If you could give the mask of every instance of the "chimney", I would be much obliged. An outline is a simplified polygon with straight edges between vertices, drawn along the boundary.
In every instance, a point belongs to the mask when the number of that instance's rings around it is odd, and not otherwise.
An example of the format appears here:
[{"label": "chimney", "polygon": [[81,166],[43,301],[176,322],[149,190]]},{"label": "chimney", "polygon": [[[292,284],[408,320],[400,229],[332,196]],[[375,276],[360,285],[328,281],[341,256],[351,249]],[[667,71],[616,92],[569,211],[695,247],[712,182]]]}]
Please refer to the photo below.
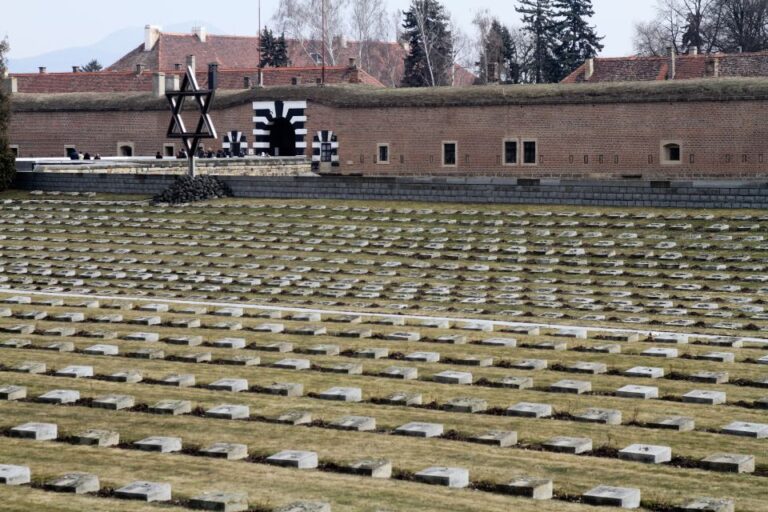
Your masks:
[{"label": "chimney", "polygon": [[137,75],[141,75],[144,71],[145,67],[143,64],[137,64],[136,67],[136,73]]},{"label": "chimney", "polygon": [[714,62],[714,70],[713,74],[716,79],[720,76],[720,59],[716,56],[715,55]]},{"label": "chimney", "polygon": [[350,57],[349,60],[349,68],[353,69],[357,69],[357,65],[356,58],[352,57]]},{"label": "chimney", "polygon": [[154,97],[161,97],[165,96],[166,86],[165,73],[159,72],[153,73],[153,82],[152,80],[153,87],[152,91]]},{"label": "chimney", "polygon": [[8,95],[18,93],[18,81],[16,77],[8,77],[3,79],[2,80],[2,92]]},{"label": "chimney", "polygon": [[44,66],[40,66],[39,69],[39,73],[42,74],[46,74],[47,72],[47,68]]},{"label": "chimney", "polygon": [[674,80],[676,76],[676,58],[677,58],[674,46],[669,46],[671,47],[667,47],[669,59],[669,67],[667,79],[670,80]]},{"label": "chimney", "polygon": [[179,75],[167,75],[165,78],[165,87],[166,91],[178,91],[180,87]]},{"label": "chimney", "polygon": [[196,65],[196,59],[194,55],[188,55],[186,58],[186,63],[187,67],[191,67],[193,71],[193,72],[197,70]]},{"label": "chimney", "polygon": [[213,90],[217,89],[218,73],[218,63],[210,63],[208,66],[208,89]]},{"label": "chimney", "polygon": [[161,31],[161,27],[153,25],[145,25],[145,32],[144,51],[148,52],[152,50],[157,42],[160,36]]},{"label": "chimney", "polygon": [[743,52],[743,48],[742,46],[738,46],[737,49],[737,53],[741,53]]},{"label": "chimney", "polygon": [[244,77],[243,78],[243,85],[245,89],[251,89],[251,77],[247,76],[246,76]]},{"label": "chimney", "polygon": [[297,86],[295,85],[300,85],[301,81],[300,77],[292,77],[291,80],[291,85]]},{"label": "chimney", "polygon": [[593,77],[595,70],[595,62],[594,58],[590,58],[586,60],[585,65],[584,80],[589,81]]},{"label": "chimney", "polygon": [[174,66],[174,70],[177,71],[181,71],[182,69],[182,67],[180,63],[175,63]]},{"label": "chimney", "polygon": [[80,67],[78,66],[72,66],[72,73],[78,73],[80,71]]},{"label": "chimney", "polygon": [[489,62],[487,65],[487,83],[497,83],[499,80],[498,71],[498,67],[497,63],[493,62]]},{"label": "chimney", "polygon": [[203,26],[197,26],[192,28],[192,31],[193,35],[197,36],[200,41],[200,42],[205,43],[207,40],[207,31],[205,27]]},{"label": "chimney", "polygon": [[693,56],[697,56],[698,54],[698,47],[694,47],[696,46],[689,48],[689,55]]},{"label": "chimney", "polygon": [[339,41],[340,47],[344,49],[346,49],[348,46],[348,41],[346,37],[347,36],[341,35]]}]

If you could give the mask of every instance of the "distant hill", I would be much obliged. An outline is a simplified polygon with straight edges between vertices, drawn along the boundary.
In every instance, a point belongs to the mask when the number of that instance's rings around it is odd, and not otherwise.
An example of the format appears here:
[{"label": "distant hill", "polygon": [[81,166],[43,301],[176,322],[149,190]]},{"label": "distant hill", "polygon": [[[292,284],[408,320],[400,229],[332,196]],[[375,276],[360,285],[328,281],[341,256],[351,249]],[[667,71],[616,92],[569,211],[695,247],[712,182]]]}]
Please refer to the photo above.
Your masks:
[{"label": "distant hill", "polygon": [[[79,47],[66,48],[27,58],[9,59],[9,68],[12,73],[22,73],[37,72],[40,66],[46,66],[49,72],[62,72],[71,71],[73,65],[83,66],[93,59],[97,59],[105,68],[131,50],[143,43],[144,37],[144,27],[133,27],[120,30],[91,45]],[[189,33],[192,27],[199,24],[195,22],[186,22],[163,27],[163,31]],[[206,25],[208,33],[217,34],[223,33],[219,28],[210,25]]]}]

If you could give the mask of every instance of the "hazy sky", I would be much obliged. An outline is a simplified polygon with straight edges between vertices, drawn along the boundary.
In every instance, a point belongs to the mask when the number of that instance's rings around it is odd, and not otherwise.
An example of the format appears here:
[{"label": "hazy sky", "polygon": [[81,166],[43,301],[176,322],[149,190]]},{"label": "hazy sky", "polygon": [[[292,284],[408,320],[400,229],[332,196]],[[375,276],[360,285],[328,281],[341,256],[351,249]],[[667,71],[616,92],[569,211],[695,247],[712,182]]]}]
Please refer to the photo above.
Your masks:
[{"label": "hazy sky", "polygon": [[[93,44],[113,32],[129,27],[142,27],[147,24],[170,25],[188,20],[195,20],[202,25],[211,24],[230,34],[249,35],[257,33],[258,0],[230,0],[215,2],[208,0],[132,0],[125,2],[98,0],[3,0],[3,12],[0,21],[0,36],[8,35],[12,48],[10,58],[21,58],[34,56],[57,49]],[[631,54],[632,23],[653,17],[655,0],[593,0],[596,12],[594,23],[605,38],[604,57]],[[512,0],[442,0],[448,9],[468,32],[472,31],[471,20],[477,10],[487,8],[507,24],[518,24],[518,16],[514,9],[516,2]],[[262,21],[267,22],[276,8],[279,0],[262,0]],[[387,2],[390,9],[405,9],[410,0],[382,0]],[[139,30],[136,35],[136,47],[143,41],[143,34]]]}]

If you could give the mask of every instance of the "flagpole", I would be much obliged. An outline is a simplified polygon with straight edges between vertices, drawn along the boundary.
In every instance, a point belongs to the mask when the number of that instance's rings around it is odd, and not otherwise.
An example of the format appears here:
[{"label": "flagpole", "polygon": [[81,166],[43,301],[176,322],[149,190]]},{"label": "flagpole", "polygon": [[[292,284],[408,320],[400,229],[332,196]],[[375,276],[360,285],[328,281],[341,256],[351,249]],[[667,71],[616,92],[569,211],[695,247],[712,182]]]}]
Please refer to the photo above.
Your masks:
[{"label": "flagpole", "polygon": [[322,65],[321,84],[325,85],[326,65],[326,25],[326,0],[322,0],[321,4],[322,16]]},{"label": "flagpole", "polygon": [[258,57],[259,61],[257,67],[258,71],[257,82],[257,86],[261,87],[262,81],[262,52],[261,54],[262,43],[261,36],[262,38],[261,15],[261,0],[258,0],[258,49]]}]

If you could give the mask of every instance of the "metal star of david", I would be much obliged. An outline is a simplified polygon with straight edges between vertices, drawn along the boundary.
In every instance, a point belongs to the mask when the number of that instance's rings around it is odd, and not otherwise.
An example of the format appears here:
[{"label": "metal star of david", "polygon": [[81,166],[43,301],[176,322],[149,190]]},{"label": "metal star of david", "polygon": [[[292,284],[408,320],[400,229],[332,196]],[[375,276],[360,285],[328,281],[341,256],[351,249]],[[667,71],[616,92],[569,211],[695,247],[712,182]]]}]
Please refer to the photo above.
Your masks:
[{"label": "metal star of david", "polygon": [[[215,90],[201,90],[199,86],[193,69],[189,65],[180,90],[165,93],[173,113],[167,133],[167,137],[173,139],[181,139],[190,159],[192,159],[198,148],[201,139],[214,139],[218,137],[209,113],[213,100]],[[200,111],[200,117],[195,131],[187,131],[182,115],[187,98],[193,98]]]}]

